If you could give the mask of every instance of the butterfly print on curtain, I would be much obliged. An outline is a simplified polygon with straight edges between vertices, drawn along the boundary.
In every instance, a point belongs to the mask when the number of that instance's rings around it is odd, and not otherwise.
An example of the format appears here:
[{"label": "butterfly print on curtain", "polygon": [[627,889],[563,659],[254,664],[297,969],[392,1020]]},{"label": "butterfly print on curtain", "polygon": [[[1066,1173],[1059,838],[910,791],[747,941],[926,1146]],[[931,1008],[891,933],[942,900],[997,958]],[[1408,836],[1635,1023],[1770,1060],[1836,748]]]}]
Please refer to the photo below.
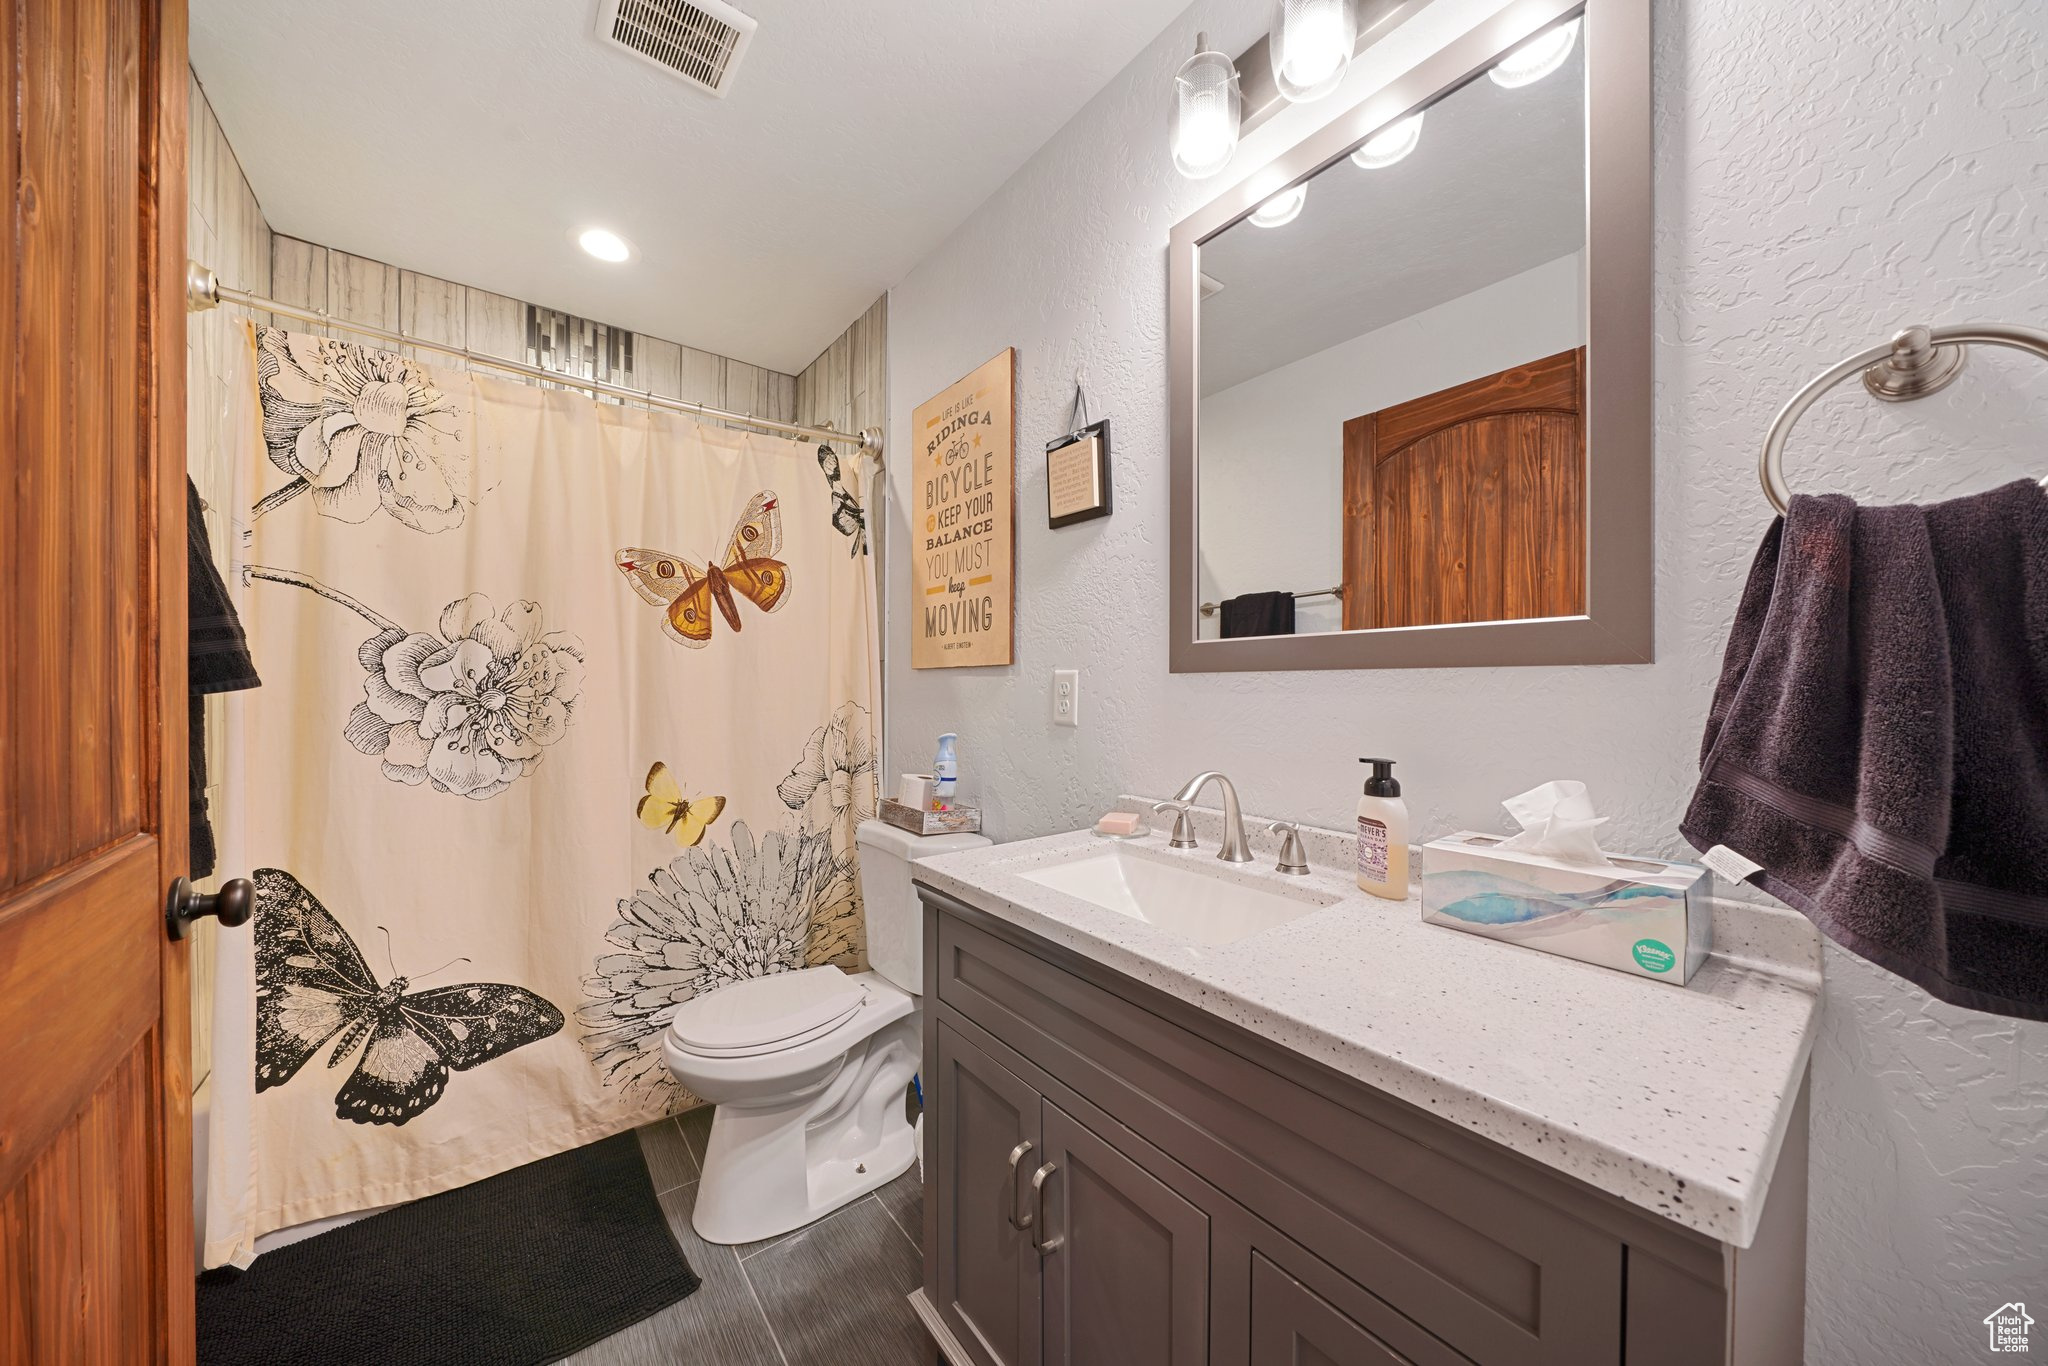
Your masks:
[{"label": "butterfly print on curtain", "polygon": [[480,489],[469,411],[443,391],[426,368],[396,353],[278,328],[258,328],[257,373],[264,441],[270,462],[292,478],[254,505],[258,517],[303,494],[321,515],[356,524],[367,520],[381,508],[402,525],[431,534],[461,526]]},{"label": "butterfly print on curtain", "polygon": [[646,887],[618,902],[619,917],[605,936],[616,951],[599,955],[583,984],[587,1002],[576,1011],[586,1050],[605,1084],[638,1095],[675,1102],[682,1096],[661,1052],[662,1037],[680,1003],[725,984],[827,962],[859,967],[860,934],[853,864],[835,854],[828,831],[802,825],[793,833],[772,830],[757,842],[746,822],[737,820],[728,827],[729,847],[708,839],[648,874]]},{"label": "butterfly print on curtain", "polygon": [[687,848],[700,843],[708,827],[722,812],[726,804],[724,796],[686,797],[679,781],[664,762],[656,762],[650,769],[644,782],[645,794],[635,806],[635,816],[644,826],[671,836],[679,846]]},{"label": "butterfly print on curtain", "polygon": [[408,992],[409,980],[401,975],[380,986],[354,940],[319,900],[287,871],[257,869],[254,923],[257,993],[256,1088],[259,1093],[288,1083],[315,1053],[334,1040],[326,1067],[337,1069],[363,1044],[362,1053],[336,1095],[336,1117],[360,1124],[402,1126],[433,1105],[445,1091],[451,1070],[465,1071],[559,1032],[565,1021],[561,1011],[536,993],[511,984],[473,983]]},{"label": "butterfly print on curtain", "polygon": [[858,556],[867,552],[867,533],[864,510],[857,498],[844,481],[839,457],[829,444],[820,444],[817,454],[818,463],[825,474],[833,500],[832,522],[837,532],[852,539],[850,554]]},{"label": "butterfly print on curtain", "polygon": [[357,660],[366,673],[364,697],[350,712],[343,735],[359,752],[382,759],[381,772],[389,780],[480,800],[496,796],[538,766],[544,748],[564,738],[584,681],[584,648],[579,638],[567,632],[543,632],[539,605],[517,600],[498,613],[487,596],[474,593],[449,603],[438,618],[437,634],[414,632],[311,576],[260,566],[246,566],[247,578],[299,586],[353,611],[379,629],[358,647]]},{"label": "butterfly print on curtain", "polygon": [[785,603],[790,586],[788,565],[773,557],[780,551],[782,540],[780,502],[771,490],[755,494],[733,531],[722,564],[700,566],[680,556],[644,547],[619,550],[614,561],[636,593],[649,603],[664,609],[662,631],[672,639],[691,648],[704,648],[713,636],[713,603],[734,633],[742,630],[742,619],[733,596],[737,593],[772,614]]}]

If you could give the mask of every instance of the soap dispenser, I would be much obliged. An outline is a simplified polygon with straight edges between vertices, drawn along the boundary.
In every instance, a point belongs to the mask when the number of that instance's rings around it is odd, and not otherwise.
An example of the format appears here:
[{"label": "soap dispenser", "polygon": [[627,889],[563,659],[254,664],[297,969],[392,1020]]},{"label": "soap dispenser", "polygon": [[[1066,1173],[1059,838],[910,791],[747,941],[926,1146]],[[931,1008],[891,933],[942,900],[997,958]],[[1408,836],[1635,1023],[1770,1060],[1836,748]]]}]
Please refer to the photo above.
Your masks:
[{"label": "soap dispenser", "polygon": [[1393,759],[1363,758],[1359,762],[1372,765],[1372,773],[1365,782],[1357,813],[1356,877],[1359,888],[1385,899],[1404,900],[1409,896],[1408,859],[1409,827],[1408,814],[1398,781],[1392,775]]}]

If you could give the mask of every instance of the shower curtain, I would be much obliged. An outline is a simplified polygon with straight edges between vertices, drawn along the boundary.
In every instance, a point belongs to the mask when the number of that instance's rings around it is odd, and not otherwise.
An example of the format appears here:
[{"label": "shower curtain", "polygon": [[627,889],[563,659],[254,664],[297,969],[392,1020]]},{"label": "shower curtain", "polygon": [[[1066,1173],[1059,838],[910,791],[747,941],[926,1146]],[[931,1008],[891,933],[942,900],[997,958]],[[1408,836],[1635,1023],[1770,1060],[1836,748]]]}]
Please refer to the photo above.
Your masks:
[{"label": "shower curtain", "polygon": [[677,1003],[729,981],[811,965],[865,966],[853,828],[875,808],[876,625],[859,456],[701,424],[577,394],[426,366],[398,354],[309,334],[251,327],[241,361],[243,528],[231,575],[264,688],[239,699],[228,720],[224,855],[256,881],[256,911],[248,930],[221,934],[205,1263],[248,1262],[263,1231],[435,1193],[636,1125],[689,1104],[662,1062],[660,1037]]}]

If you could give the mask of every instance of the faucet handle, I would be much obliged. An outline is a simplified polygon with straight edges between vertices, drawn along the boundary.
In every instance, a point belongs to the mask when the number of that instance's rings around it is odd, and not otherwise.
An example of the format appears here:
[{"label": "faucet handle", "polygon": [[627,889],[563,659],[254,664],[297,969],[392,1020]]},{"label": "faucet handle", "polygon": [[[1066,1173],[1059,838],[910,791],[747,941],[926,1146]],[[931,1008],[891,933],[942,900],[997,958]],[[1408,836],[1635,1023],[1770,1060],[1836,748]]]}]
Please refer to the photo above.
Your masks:
[{"label": "faucet handle", "polygon": [[1268,828],[1269,833],[1285,833],[1276,868],[1281,874],[1304,875],[1310,872],[1297,823],[1276,820]]},{"label": "faucet handle", "polygon": [[1187,849],[1198,848],[1197,843],[1191,832],[1189,821],[1189,804],[1183,801],[1165,800],[1154,804],[1151,809],[1155,813],[1171,810],[1175,816],[1168,847]]}]

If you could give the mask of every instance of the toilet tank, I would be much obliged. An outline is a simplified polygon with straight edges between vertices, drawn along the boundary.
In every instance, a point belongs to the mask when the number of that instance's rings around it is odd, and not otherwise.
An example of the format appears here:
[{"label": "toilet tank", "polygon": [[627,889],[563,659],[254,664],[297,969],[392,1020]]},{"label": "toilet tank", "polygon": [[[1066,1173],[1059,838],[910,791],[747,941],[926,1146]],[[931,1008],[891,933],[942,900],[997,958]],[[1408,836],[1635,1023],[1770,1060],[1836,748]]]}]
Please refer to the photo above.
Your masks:
[{"label": "toilet tank", "polygon": [[870,966],[903,990],[922,994],[922,913],[911,882],[911,862],[934,855],[986,846],[992,842],[980,834],[952,834],[919,836],[878,820],[869,820],[857,827],[858,875],[864,908]]}]

